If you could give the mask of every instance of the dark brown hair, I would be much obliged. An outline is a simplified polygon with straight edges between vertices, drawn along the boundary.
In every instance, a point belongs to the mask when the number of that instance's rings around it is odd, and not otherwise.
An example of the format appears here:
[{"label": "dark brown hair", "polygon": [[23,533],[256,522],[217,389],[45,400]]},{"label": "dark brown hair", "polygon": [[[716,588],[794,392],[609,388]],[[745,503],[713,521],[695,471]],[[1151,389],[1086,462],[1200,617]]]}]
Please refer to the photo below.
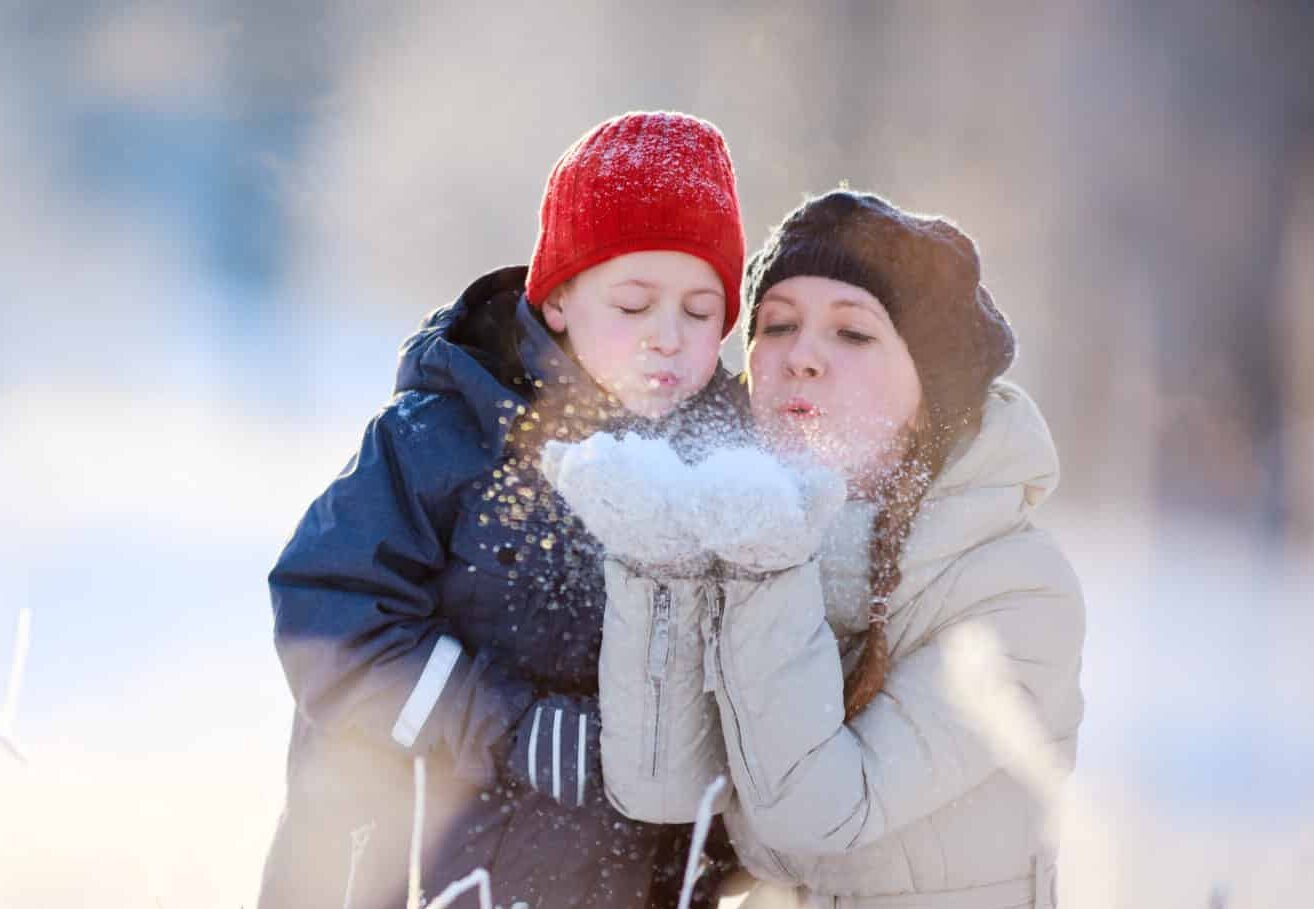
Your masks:
[{"label": "dark brown hair", "polygon": [[902,579],[900,564],[905,544],[931,484],[942,468],[952,439],[931,432],[927,406],[924,399],[897,466],[874,485],[872,492],[879,503],[870,541],[868,584],[870,619],[861,660],[845,680],[845,721],[849,721],[866,707],[883,688],[890,666],[889,644],[886,632],[889,601]]}]

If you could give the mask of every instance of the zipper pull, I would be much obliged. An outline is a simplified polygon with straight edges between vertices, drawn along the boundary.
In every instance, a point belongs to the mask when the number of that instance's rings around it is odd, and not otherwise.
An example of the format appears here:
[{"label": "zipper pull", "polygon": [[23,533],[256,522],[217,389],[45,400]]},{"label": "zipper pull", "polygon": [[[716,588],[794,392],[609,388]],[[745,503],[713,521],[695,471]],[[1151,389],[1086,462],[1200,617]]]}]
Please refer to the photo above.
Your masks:
[{"label": "zipper pull", "polygon": [[653,594],[653,610],[652,627],[648,653],[648,674],[651,679],[664,679],[669,648],[671,597],[670,588],[663,584],[656,584]]},{"label": "zipper pull", "polygon": [[717,651],[719,647],[724,599],[724,594],[718,581],[713,580],[704,587],[705,609],[702,625],[704,640],[704,674],[703,693],[715,693],[718,676]]}]

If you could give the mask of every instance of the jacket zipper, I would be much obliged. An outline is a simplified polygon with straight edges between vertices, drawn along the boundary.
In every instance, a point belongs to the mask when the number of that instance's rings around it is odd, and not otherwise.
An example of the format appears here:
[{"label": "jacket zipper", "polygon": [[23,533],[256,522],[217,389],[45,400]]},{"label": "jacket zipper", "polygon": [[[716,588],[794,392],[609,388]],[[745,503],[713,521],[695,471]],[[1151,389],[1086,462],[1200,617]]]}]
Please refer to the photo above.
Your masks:
[{"label": "jacket zipper", "polygon": [[755,801],[760,801],[760,788],[754,776],[748,756],[743,747],[743,735],[742,726],[727,682],[722,659],[722,630],[725,602],[724,589],[720,583],[713,585],[714,591],[711,605],[713,634],[712,645],[715,651],[714,660],[719,684],[726,693],[726,702],[729,707],[735,731],[735,744],[753,790],[752,794]]},{"label": "jacket zipper", "polygon": [[798,877],[787,869],[780,854],[766,843],[759,840],[758,844],[764,851],[770,859],[775,869],[785,880],[792,881],[796,881]]},{"label": "jacket zipper", "polygon": [[[739,751],[742,763],[749,778],[755,800],[758,800],[760,790],[743,745],[742,727],[733,700],[729,692],[722,661],[721,638],[725,601],[724,587],[719,583],[713,583],[709,588],[713,635],[710,643],[714,650],[714,662],[718,678],[718,682],[727,695],[725,699],[729,707],[735,730],[735,746]],[[765,853],[777,872],[786,880],[796,880],[795,876],[786,866],[781,855],[771,847],[759,839],[758,844]]]},{"label": "jacket zipper", "polygon": [[660,749],[659,744],[662,692],[669,652],[671,598],[670,588],[660,583],[655,586],[653,597],[653,612],[650,629],[648,656],[648,674],[653,696],[653,707],[651,729],[651,757],[649,773],[652,778],[657,776]]}]

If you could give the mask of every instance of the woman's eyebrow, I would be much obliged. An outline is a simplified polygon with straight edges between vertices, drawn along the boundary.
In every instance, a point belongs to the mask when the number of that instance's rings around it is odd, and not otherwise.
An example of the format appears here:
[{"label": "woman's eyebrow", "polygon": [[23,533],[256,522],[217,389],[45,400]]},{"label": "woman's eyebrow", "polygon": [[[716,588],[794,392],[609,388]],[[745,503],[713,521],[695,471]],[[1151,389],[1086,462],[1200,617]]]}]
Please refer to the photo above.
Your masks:
[{"label": "woman's eyebrow", "polygon": [[761,302],[763,304],[772,301],[783,303],[793,306],[795,305],[794,300],[785,295],[773,292],[768,292],[763,298]]},{"label": "woman's eyebrow", "polygon": [[832,301],[831,305],[832,311],[859,311],[876,320],[878,324],[894,327],[888,312],[879,301],[849,298],[839,298]]},{"label": "woman's eyebrow", "polygon": [[852,308],[856,308],[876,313],[878,309],[883,309],[878,302],[848,298],[839,298],[831,301],[831,307]]}]

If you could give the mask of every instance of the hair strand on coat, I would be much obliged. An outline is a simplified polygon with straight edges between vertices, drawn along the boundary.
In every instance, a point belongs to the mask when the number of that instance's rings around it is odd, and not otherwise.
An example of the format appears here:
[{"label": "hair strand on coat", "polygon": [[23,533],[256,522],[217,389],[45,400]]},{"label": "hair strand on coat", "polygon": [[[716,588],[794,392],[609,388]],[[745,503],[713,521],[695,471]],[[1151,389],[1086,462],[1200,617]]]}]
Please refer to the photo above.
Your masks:
[{"label": "hair strand on coat", "polygon": [[897,466],[882,479],[877,492],[882,505],[876,515],[870,545],[869,592],[870,620],[861,661],[845,681],[844,701],[846,722],[851,720],[865,708],[883,688],[890,666],[889,645],[886,632],[888,604],[893,593],[902,580],[899,559],[915,518],[934,475],[923,456],[925,412],[923,407],[904,454]]}]

